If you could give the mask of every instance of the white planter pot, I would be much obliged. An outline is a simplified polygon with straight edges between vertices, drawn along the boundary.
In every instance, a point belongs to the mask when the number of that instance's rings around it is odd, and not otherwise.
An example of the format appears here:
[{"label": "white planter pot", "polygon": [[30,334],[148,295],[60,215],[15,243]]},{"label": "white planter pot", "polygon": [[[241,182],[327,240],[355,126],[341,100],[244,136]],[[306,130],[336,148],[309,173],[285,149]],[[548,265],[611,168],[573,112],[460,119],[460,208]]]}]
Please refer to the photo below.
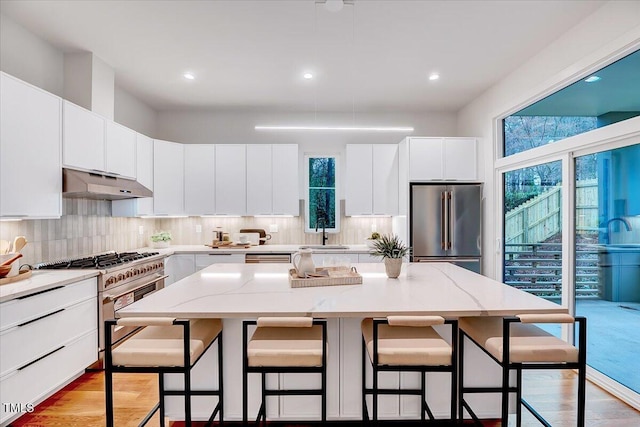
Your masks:
[{"label": "white planter pot", "polygon": [[167,248],[169,247],[169,241],[158,241],[156,242],[152,242],[152,246],[156,249]]},{"label": "white planter pot", "polygon": [[386,273],[389,278],[396,278],[400,276],[402,264],[402,258],[385,258],[384,261]]}]

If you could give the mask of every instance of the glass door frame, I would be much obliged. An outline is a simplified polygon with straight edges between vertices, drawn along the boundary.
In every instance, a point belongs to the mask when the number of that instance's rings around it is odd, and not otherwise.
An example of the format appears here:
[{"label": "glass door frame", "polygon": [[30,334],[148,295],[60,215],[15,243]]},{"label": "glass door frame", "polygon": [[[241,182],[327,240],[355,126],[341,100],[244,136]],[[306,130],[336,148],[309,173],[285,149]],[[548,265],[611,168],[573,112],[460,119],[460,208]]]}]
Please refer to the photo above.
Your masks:
[{"label": "glass door frame", "polygon": [[[504,176],[506,172],[559,160],[562,161],[562,240],[562,288],[561,305],[567,309],[571,315],[575,315],[576,308],[575,293],[575,158],[582,156],[629,146],[640,143],[640,116],[602,128],[601,128],[544,146],[510,156],[495,159],[493,174],[495,189],[495,212],[500,214],[502,221],[496,221],[494,240],[496,244],[495,253],[495,277],[503,278],[504,256]],[[640,410],[640,395],[593,368],[587,365],[587,378],[596,384],[632,406]],[[569,325],[563,325],[562,339],[574,343],[573,328]],[[497,154],[502,143],[498,137],[493,151]],[[494,124],[497,130],[501,125],[501,120],[497,118]]]}]

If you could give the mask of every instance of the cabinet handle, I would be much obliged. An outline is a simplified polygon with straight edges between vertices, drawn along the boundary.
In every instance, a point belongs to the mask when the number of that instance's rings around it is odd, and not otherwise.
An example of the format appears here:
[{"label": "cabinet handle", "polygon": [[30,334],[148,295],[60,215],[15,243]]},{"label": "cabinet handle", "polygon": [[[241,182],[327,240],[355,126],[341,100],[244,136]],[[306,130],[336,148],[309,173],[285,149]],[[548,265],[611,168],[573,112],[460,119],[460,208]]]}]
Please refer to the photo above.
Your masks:
[{"label": "cabinet handle", "polygon": [[40,320],[44,318],[52,316],[65,310],[65,308],[61,308],[53,312],[46,314],[34,319],[28,321],[17,325],[17,327],[21,327]]},{"label": "cabinet handle", "polygon": [[218,253],[214,254],[210,253],[207,255],[212,256],[230,256],[233,254]]},{"label": "cabinet handle", "polygon": [[24,369],[51,355],[56,352],[66,347],[63,345],[59,347],[40,357],[18,368],[17,371],[23,370]]},{"label": "cabinet handle", "polygon": [[28,215],[20,214],[21,215],[15,214],[9,214],[5,215],[0,215],[0,217],[7,218],[24,218],[28,217]]},{"label": "cabinet handle", "polygon": [[35,296],[45,293],[57,290],[66,287],[61,285],[62,286],[57,286],[52,288],[41,291],[27,295],[18,297],[15,299],[20,300],[21,300],[29,298]]}]

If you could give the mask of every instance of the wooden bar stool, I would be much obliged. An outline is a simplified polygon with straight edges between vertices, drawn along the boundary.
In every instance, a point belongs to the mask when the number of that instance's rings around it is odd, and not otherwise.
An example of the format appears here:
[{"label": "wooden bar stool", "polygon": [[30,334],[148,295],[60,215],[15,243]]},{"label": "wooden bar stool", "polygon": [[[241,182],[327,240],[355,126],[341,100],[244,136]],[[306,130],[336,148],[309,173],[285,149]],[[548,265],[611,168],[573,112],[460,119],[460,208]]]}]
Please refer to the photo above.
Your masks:
[{"label": "wooden bar stool", "polygon": [[[315,320],[309,317],[262,317],[254,321],[243,321],[243,424],[247,426],[248,418],[248,373],[260,373],[262,378],[261,397],[261,403],[256,420],[257,424],[261,419],[266,425],[266,396],[283,395],[321,395],[321,418],[323,425],[326,421],[326,411],[327,407],[326,386],[327,379],[326,370],[326,353],[327,333],[325,320]],[[301,389],[275,390],[266,388],[266,373],[321,373],[321,389]],[[248,339],[248,329],[249,325],[258,325],[249,341]]]},{"label": "wooden bar stool", "polygon": [[[539,422],[546,426],[551,426],[522,396],[522,371],[526,369],[578,369],[577,427],[585,427],[586,350],[586,317],[574,317],[567,314],[522,314],[515,317],[502,318],[486,317],[460,318],[460,360],[459,417],[462,421],[464,408],[467,410],[477,425],[481,425],[480,421],[464,397],[464,393],[501,393],[501,418],[503,427],[508,424],[509,394],[516,393],[516,425],[520,427],[522,420],[522,406],[528,409]],[[464,336],[466,336],[502,367],[502,380],[501,387],[464,387]],[[535,323],[574,323],[579,322],[579,349],[532,324]],[[509,385],[511,369],[516,371],[516,383],[515,388]]]},{"label": "wooden bar stool", "polygon": [[[366,396],[371,394],[373,398],[372,411],[373,423],[378,423],[378,395],[421,395],[421,420],[426,421],[425,412],[432,422],[435,418],[426,400],[426,380],[425,376],[427,372],[451,372],[451,387],[450,391],[451,407],[450,420],[452,424],[456,421],[457,374],[456,361],[456,351],[458,335],[457,320],[446,320],[439,316],[390,316],[385,319],[363,319],[361,326],[363,339],[362,348],[363,363],[362,368],[362,395],[363,421],[370,421],[366,404]],[[407,372],[419,372],[421,376],[421,389],[384,389],[378,387],[378,373],[384,371]],[[450,323],[452,332],[450,346],[432,326]],[[366,359],[373,365],[373,381],[372,388],[366,388]]]},{"label": "wooden bar stool", "polygon": [[[159,401],[145,417],[139,425],[144,426],[159,409],[160,425],[164,427],[165,409],[164,400],[165,396],[184,396],[185,426],[191,427],[191,396],[218,396],[218,401],[208,421],[209,426],[219,413],[219,424],[223,426],[223,357],[222,324],[220,319],[179,320],[172,318],[125,318],[105,321],[105,381],[106,423],[107,427],[114,427],[113,392],[113,372],[158,373],[159,383]],[[218,344],[218,390],[191,390],[191,370],[216,339]],[[168,373],[180,373],[184,375],[184,390],[165,390],[163,375]],[[138,328],[118,342],[112,343],[112,328],[116,326],[133,326]]]}]

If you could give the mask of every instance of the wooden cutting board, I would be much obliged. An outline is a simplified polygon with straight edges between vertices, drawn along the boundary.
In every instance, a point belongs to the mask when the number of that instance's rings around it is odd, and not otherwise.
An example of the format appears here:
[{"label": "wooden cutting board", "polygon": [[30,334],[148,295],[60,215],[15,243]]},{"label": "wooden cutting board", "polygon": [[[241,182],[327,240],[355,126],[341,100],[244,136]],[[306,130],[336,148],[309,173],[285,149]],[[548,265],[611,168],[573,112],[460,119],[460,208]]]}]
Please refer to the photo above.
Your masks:
[{"label": "wooden cutting board", "polygon": [[29,278],[32,274],[32,270],[27,270],[25,271],[21,271],[18,275],[10,277],[1,278],[0,281],[0,285],[3,285],[16,282],[22,280]]}]

